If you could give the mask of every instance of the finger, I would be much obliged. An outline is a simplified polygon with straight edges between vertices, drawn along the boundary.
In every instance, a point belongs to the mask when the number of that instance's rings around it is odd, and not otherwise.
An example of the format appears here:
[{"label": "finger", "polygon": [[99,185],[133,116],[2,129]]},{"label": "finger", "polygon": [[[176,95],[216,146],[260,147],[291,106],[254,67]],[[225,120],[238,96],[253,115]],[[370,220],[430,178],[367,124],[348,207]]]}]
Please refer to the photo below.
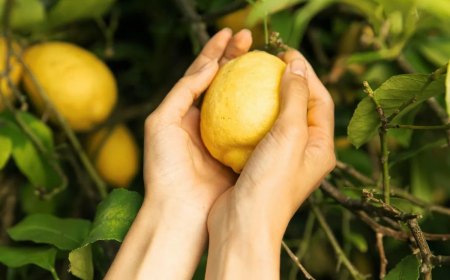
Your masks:
[{"label": "finger", "polygon": [[308,128],[307,121],[307,110],[309,95],[306,64],[303,59],[295,59],[288,63],[284,74],[282,78],[280,92],[280,110],[278,118],[274,125],[274,129],[283,137],[292,135],[296,142],[301,141],[300,143],[306,144]]},{"label": "finger", "polygon": [[183,118],[196,99],[200,96],[202,92],[206,90],[217,72],[219,67],[217,60],[210,60],[208,63],[193,73],[185,76],[177,82],[177,83],[167,95],[162,102],[159,107],[155,110],[159,117],[161,122],[165,124],[174,123],[180,124]]},{"label": "finger", "polygon": [[189,75],[193,73],[198,71],[199,69],[210,61],[214,60],[218,60],[222,58],[232,36],[232,31],[228,28],[224,28],[213,36],[204,47],[201,52],[195,60],[187,70],[185,75]]},{"label": "finger", "polygon": [[247,29],[243,29],[233,36],[233,37],[229,42],[227,47],[226,48],[224,55],[220,61],[220,65],[222,65],[231,60],[243,54],[247,53],[250,48],[252,44],[252,36],[251,31]]},{"label": "finger", "polygon": [[[334,130],[334,104],[328,91],[318,77],[309,63],[305,59],[308,75],[308,84],[310,91],[310,98],[308,104],[308,124],[312,133],[309,137],[312,137],[311,141],[315,140],[315,136],[322,138],[322,137],[333,138]],[[288,62],[297,59],[304,58],[297,50],[290,50],[285,52],[282,59]]]}]

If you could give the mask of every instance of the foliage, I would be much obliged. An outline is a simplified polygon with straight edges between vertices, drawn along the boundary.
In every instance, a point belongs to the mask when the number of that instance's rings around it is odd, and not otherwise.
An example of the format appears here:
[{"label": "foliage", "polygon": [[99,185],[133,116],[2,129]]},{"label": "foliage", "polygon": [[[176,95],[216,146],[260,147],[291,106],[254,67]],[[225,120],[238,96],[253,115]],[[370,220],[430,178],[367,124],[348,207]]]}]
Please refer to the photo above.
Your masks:
[{"label": "foliage", "polygon": [[[308,203],[303,206],[288,227],[285,237],[286,244],[316,279],[347,279],[369,274],[374,278],[386,275],[385,279],[416,279],[427,276],[426,270],[433,268],[433,279],[447,279],[450,269],[437,263],[436,255],[450,255],[450,245],[442,241],[449,234],[450,178],[449,127],[450,101],[450,3],[446,0],[421,1],[399,0],[251,0],[251,12],[241,26],[256,26],[267,20],[269,30],[278,32],[285,43],[302,51],[330,92],[336,104],[336,151],[339,161],[336,169]],[[74,134],[62,121],[50,122],[46,113],[39,114],[23,92],[21,84],[14,89],[16,97],[11,103],[0,94],[0,103],[8,105],[0,114],[0,258],[0,279],[68,279],[73,275],[82,279],[102,279],[113,257],[118,243],[122,241],[142,202],[143,186],[142,173],[135,179],[131,190],[107,190],[83,150],[83,143],[90,133]],[[1,25],[9,39],[17,41],[24,47],[41,41],[60,40],[72,42],[93,52],[108,64],[117,79],[120,94],[119,104],[104,126],[126,122],[142,145],[144,119],[159,103],[173,83],[180,77],[202,43],[200,34],[192,31],[199,22],[191,19],[174,2],[194,4],[200,20],[206,24],[210,35],[216,30],[215,21],[247,4],[240,0],[155,1],[133,0],[125,1],[103,0],[82,1],[68,0],[0,0]],[[287,254],[282,254],[281,279],[297,279],[299,271]],[[442,234],[442,240],[423,243],[412,233],[417,230],[430,240],[429,232]],[[204,257],[194,279],[202,279],[206,263]],[[20,58],[22,53],[9,53]],[[386,266],[381,250],[385,251]],[[8,79],[4,72],[1,79]]]}]

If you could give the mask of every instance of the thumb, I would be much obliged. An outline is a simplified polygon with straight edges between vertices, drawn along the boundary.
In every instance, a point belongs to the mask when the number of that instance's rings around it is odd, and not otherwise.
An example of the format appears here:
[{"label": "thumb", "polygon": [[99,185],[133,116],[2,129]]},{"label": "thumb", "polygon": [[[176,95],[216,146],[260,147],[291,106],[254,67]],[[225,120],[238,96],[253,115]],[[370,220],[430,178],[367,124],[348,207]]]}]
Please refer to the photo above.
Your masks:
[{"label": "thumb", "polygon": [[219,68],[217,59],[208,62],[195,72],[186,75],[178,81],[162,102],[158,109],[161,117],[165,121],[172,122],[180,122],[193,104],[196,99],[200,96],[203,91],[205,91],[213,79]]},{"label": "thumb", "polygon": [[295,137],[299,136],[303,139],[307,139],[308,126],[307,123],[307,111],[309,95],[309,90],[307,78],[307,72],[306,63],[302,57],[289,62],[281,81],[280,94],[280,110],[278,118],[274,125],[275,130],[282,132],[283,136],[295,134]]}]

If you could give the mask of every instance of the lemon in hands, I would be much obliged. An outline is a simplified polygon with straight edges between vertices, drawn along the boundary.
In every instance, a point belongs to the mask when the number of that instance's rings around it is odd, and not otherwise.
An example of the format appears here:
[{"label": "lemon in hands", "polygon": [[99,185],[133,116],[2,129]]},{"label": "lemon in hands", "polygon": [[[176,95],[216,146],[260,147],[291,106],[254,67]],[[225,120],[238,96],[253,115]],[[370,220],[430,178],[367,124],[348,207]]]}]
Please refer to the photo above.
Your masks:
[{"label": "lemon in hands", "polygon": [[261,51],[252,51],[230,61],[221,68],[214,79],[205,95],[201,110],[200,128],[202,140],[212,156],[224,164],[231,167],[234,171],[239,173],[242,169],[253,150],[258,143],[271,128],[278,115],[279,109],[279,94],[281,78],[286,66],[284,62],[277,57]]},{"label": "lemon in hands", "polygon": [[[17,85],[21,77],[22,73],[22,67],[19,63],[16,58],[11,55],[9,61],[10,67],[10,71],[8,77],[13,84]],[[12,90],[9,84],[7,79],[4,77],[0,77],[1,94],[5,95],[3,96],[10,101],[14,100],[13,99],[13,95]],[[7,47],[6,42],[4,38],[0,38],[0,72],[5,71],[5,65],[7,54]],[[21,49],[17,43],[13,42],[11,45],[15,53],[20,53]],[[4,99],[0,97],[0,110],[2,110],[5,106],[2,101]]]},{"label": "lemon in hands", "polygon": [[139,168],[139,149],[133,136],[129,129],[124,124],[120,124],[112,128],[104,128],[88,137],[86,145],[86,151],[93,161],[96,169],[101,177],[109,184],[114,187],[129,187],[129,185],[135,176]]},{"label": "lemon in hands", "polygon": [[[91,129],[107,119],[116,103],[117,95],[116,82],[111,72],[105,64],[93,54],[73,44],[61,42],[49,42],[32,46],[25,51],[24,59],[36,79],[56,108],[67,120],[72,129],[76,131],[86,131]],[[30,75],[24,75],[24,81],[25,87],[33,103],[41,110],[45,110],[45,104],[38,91],[36,85]]]}]

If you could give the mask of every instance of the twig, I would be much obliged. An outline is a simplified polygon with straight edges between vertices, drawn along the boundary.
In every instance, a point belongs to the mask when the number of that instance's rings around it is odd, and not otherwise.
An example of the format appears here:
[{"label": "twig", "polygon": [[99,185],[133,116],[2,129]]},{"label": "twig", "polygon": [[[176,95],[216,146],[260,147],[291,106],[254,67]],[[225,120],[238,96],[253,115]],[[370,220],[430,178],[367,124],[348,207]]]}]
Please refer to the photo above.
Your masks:
[{"label": "twig", "polygon": [[438,255],[436,256],[432,256],[431,259],[432,264],[436,266],[449,265],[450,265],[450,256],[446,256]]},{"label": "twig", "polygon": [[67,136],[71,144],[76,151],[84,167],[93,181],[96,186],[101,198],[105,198],[107,194],[106,185],[105,183],[98,174],[82,147],[76,136],[74,132],[70,127],[66,120],[62,115],[56,108],[41,85],[32,72],[21,56],[17,56],[18,60],[23,67],[27,75],[29,76],[36,88],[38,93],[45,103],[47,108],[51,111]]},{"label": "twig", "polygon": [[192,0],[174,0],[182,13],[190,23],[190,27],[191,35],[197,39],[197,43],[199,47],[205,46],[210,37],[208,33],[207,34],[206,24],[202,21],[201,17],[197,12],[195,6],[195,2]]},{"label": "twig", "polygon": [[[391,186],[391,195],[400,197],[409,201],[431,212],[439,213],[445,215],[450,215],[450,209],[442,206],[436,205],[431,204],[415,196],[404,190],[394,186]],[[375,185],[376,182],[371,178],[363,174],[357,170],[353,167],[343,162],[338,160],[336,166],[340,170],[344,171],[346,173],[359,181],[365,185]]]},{"label": "twig", "polygon": [[[427,103],[436,114],[439,118],[443,124],[449,124],[450,122],[450,116],[447,115],[447,113],[441,106],[438,102],[435,97],[433,97],[429,99],[428,98]],[[449,146],[450,144],[450,129],[448,129],[447,132],[447,142]]]},{"label": "twig", "polygon": [[282,245],[284,249],[287,253],[291,259],[303,273],[306,279],[311,280],[315,280],[315,278],[309,274],[309,273],[303,266],[300,262],[298,258],[286,244],[283,240],[282,243]]},{"label": "twig", "polygon": [[309,198],[312,209],[320,225],[325,233],[333,248],[339,261],[341,261],[348,270],[354,279],[366,279],[353,265],[347,257],[340,246],[334,235],[332,231],[328,225],[322,213],[312,200],[312,198]]},{"label": "twig", "polygon": [[432,279],[432,272],[433,266],[431,260],[433,255],[431,252],[427,242],[424,236],[422,231],[419,226],[416,219],[412,219],[407,222],[407,224],[420,250],[421,257],[422,261],[421,268],[420,270],[424,277],[424,279],[428,280]]},{"label": "twig", "polygon": [[376,241],[378,252],[379,252],[380,262],[380,271],[379,275],[380,279],[383,279],[385,277],[386,273],[386,269],[388,262],[387,258],[386,257],[383,242],[383,234],[378,232],[376,233],[376,237],[377,243]]},{"label": "twig", "polygon": [[[309,246],[314,226],[315,218],[315,217],[312,212],[309,212],[308,215],[305,225],[305,227],[302,238],[299,243],[298,246],[297,252],[295,254],[297,258],[298,258],[300,262],[307,251],[307,250]],[[292,266],[292,268],[289,275],[289,279],[297,279],[297,273],[298,271],[297,266]]]},{"label": "twig", "polygon": [[385,203],[390,204],[390,186],[389,163],[389,153],[387,139],[387,133],[388,129],[387,124],[388,124],[388,120],[385,115],[384,111],[377,99],[375,98],[374,93],[368,82],[364,81],[364,85],[365,91],[374,103],[376,107],[376,110],[379,116],[381,123],[379,130],[379,134],[381,147],[381,151],[380,162],[382,167],[383,189],[383,194]]},{"label": "twig", "polygon": [[399,124],[389,125],[386,127],[391,128],[409,129],[420,130],[446,130],[450,129],[450,123],[443,125],[432,125],[428,126],[410,125],[403,125]]}]

